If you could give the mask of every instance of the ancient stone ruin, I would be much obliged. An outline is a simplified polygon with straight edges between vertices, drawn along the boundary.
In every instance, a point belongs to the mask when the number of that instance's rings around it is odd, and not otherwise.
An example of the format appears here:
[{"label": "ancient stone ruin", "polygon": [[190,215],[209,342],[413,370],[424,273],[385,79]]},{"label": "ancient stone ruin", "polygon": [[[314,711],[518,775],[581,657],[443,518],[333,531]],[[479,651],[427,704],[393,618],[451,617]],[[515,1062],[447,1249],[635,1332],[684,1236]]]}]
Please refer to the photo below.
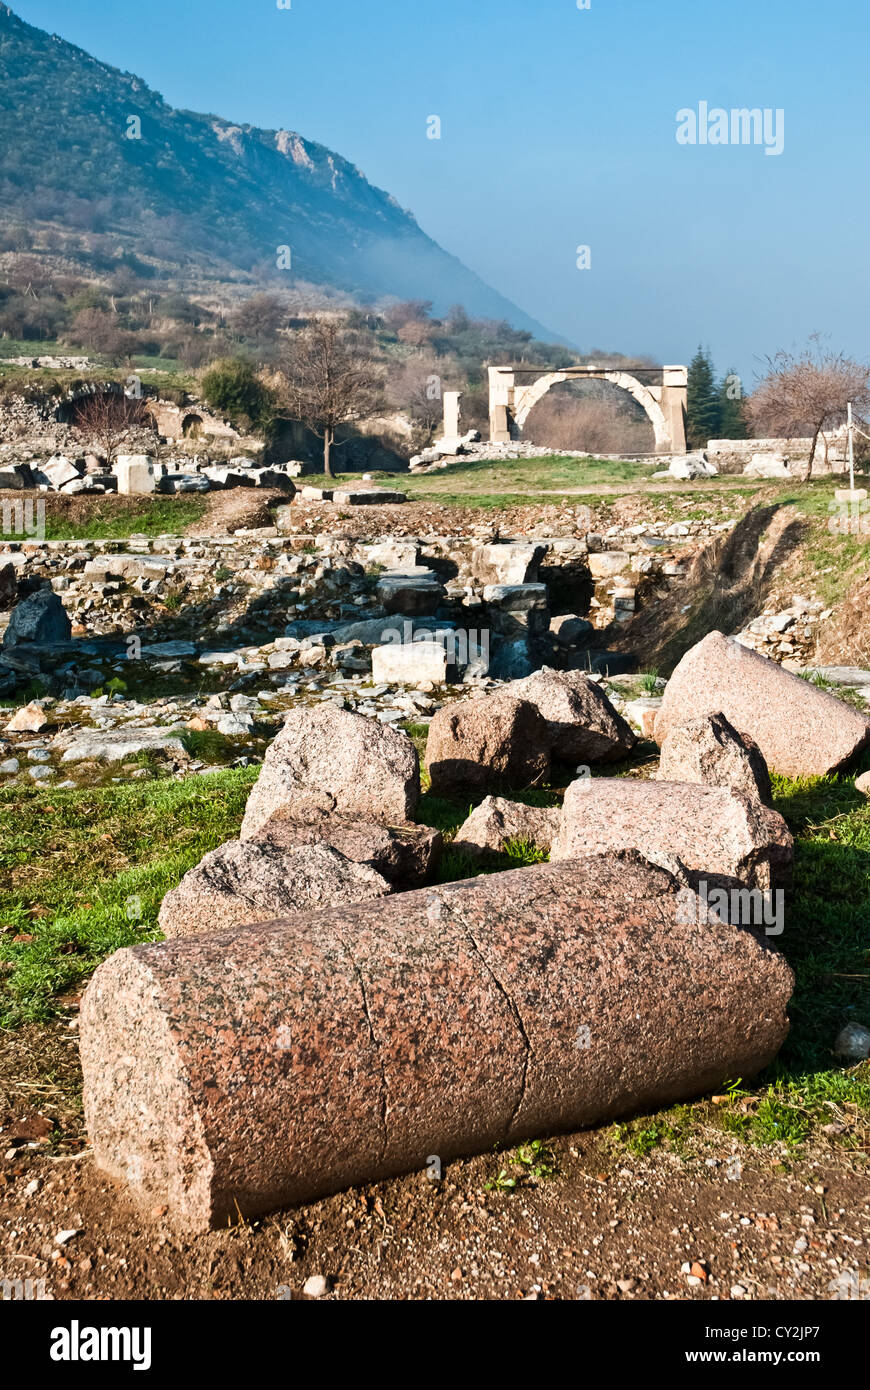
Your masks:
[{"label": "ancient stone ruin", "polygon": [[[468,534],[358,538],[340,531],[296,532],[297,503],[278,509],[275,525],[230,536],[63,542],[10,541],[0,563],[0,689],[16,691],[39,678],[53,693],[28,699],[4,728],[0,773],[63,789],[107,776],[151,776],[131,759],[163,758],[170,776],[209,775],[189,735],[218,735],[234,743],[237,767],[263,760],[237,835],[212,849],[162,899],[160,944],[121,949],[99,968],[85,994],[80,1031],[88,1125],[98,1165],[180,1227],[198,1231],[337,1189],[492,1147],[695,1097],[766,1067],[784,1039],[792,975],[776,948],[795,847],[784,820],[771,806],[771,772],[812,776],[850,766],[870,741],[870,719],[740,641],[713,632],[686,653],[668,683],[654,676],[631,696],[612,676],[632,663],[603,645],[604,637],[685,581],[690,545],[714,542],[730,525],[671,524],[575,534],[506,537],[483,525]],[[111,690],[141,664],[177,687],[150,705]],[[426,791],[466,815],[453,840],[426,822]],[[378,490],[337,491],[319,507],[366,506]],[[188,615],[175,619],[167,596],[182,596]],[[811,633],[814,610],[787,620]]]},{"label": "ancient stone ruin", "polygon": [[[290,712],[250,796],[240,838],[208,854],[165,899],[160,916],[167,942],[120,950],[99,968],[84,997],[80,1029],[87,1121],[98,1165],[181,1228],[197,1231],[361,1183],[515,1140],[583,1126],[697,1096],[735,1076],[752,1076],[773,1059],[785,1036],[792,975],[761,918],[738,922],[707,903],[711,886],[751,902],[779,893],[790,877],[793,845],[784,820],[761,799],[770,791],[756,723],[751,736],[720,713],[680,725],[671,702],[666,734],[689,781],[600,776],[631,754],[636,737],[595,682],[579,673],[543,673],[445,706],[431,723],[427,761],[434,789],[460,796],[527,786],[552,768],[583,756],[560,810],[487,795],[455,837],[458,852],[484,866],[518,835],[550,855],[551,863],[437,884],[441,836],[417,822],[421,773],[408,735],[368,717],[321,705]],[[753,656],[742,678],[756,697],[768,676]]]}]

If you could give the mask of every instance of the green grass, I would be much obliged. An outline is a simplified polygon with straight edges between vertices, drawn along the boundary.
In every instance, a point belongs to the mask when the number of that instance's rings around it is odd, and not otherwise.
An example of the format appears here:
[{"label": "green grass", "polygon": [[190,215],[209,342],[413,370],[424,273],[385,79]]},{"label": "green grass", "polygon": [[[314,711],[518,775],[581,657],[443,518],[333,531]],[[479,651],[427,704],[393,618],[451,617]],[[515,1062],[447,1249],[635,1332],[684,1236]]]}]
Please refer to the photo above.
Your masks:
[{"label": "green grass", "polygon": [[[432,500],[445,505],[476,506],[484,509],[532,502],[542,493],[564,493],[567,502],[574,489],[594,493],[603,484],[636,484],[648,481],[654,467],[622,461],[557,456],[503,461],[480,460],[452,463],[446,469],[422,475],[403,475],[398,481],[393,474],[376,475],[381,484],[394,487],[416,501]],[[354,475],[343,475],[342,482],[351,482]]]},{"label": "green grass", "polygon": [[[840,602],[855,582],[864,578],[870,563],[870,509],[859,513],[861,531],[858,535],[836,529],[838,525],[853,526],[856,519],[847,508],[846,513],[834,499],[834,491],[848,486],[848,478],[837,477],[833,479],[821,478],[796,487],[791,483],[779,487],[774,499],[780,506],[793,506],[806,520],[808,525],[801,549],[802,567],[806,582],[825,603],[832,606]],[[855,486],[867,486],[868,478],[857,476]]]},{"label": "green grass", "polygon": [[631,1152],[642,1158],[660,1146],[669,1143],[674,1147],[678,1146],[681,1136],[681,1130],[665,1118],[659,1118],[649,1123],[645,1119],[626,1123],[617,1124],[614,1128],[614,1138]]},{"label": "green grass", "polygon": [[793,1029],[778,1062],[791,1077],[831,1066],[831,1042],[840,1026],[852,1017],[870,1022],[870,803],[856,791],[851,779],[830,777],[790,781],[774,776],[775,805],[786,818],[795,836],[794,887],[787,905],[785,932],[778,942],[798,979],[790,1010]]},{"label": "green grass", "polygon": [[[83,372],[67,368],[57,369],[11,365],[11,358],[77,357],[87,358],[91,366],[84,375],[104,379],[124,380],[130,373],[130,366],[120,366],[102,354],[52,341],[43,341],[0,339],[0,375],[16,385],[24,381],[37,386],[41,383],[53,381],[69,382],[83,379]],[[132,368],[145,384],[164,390],[196,391],[197,375],[175,358],[162,357],[139,354],[129,359]]]},{"label": "green grass", "polygon": [[519,1146],[504,1158],[496,1175],[484,1185],[487,1191],[510,1192],[536,1185],[541,1182],[550,1180],[558,1175],[558,1164],[555,1153],[545,1140],[534,1140]]},{"label": "green grass", "polygon": [[182,745],[191,758],[210,764],[216,765],[229,762],[239,753],[239,746],[237,741],[215,729],[207,730],[185,730],[181,737]]},{"label": "green grass", "polygon": [[134,355],[132,361],[135,371],[146,385],[153,386],[163,391],[171,390],[191,392],[195,392],[198,384],[196,374],[182,364],[178,359],[143,355]]},{"label": "green grass", "polygon": [[[665,479],[652,481],[652,475],[657,469],[654,461],[646,464],[589,457],[544,456],[517,460],[473,460],[451,463],[445,469],[423,474],[402,475],[398,480],[394,474],[375,474],[381,484],[405,492],[411,500],[487,509],[533,503],[545,495],[549,504],[580,505],[594,497],[597,506],[605,506],[616,497],[642,491],[658,508],[684,519],[709,517],[711,505],[720,505],[737,493],[743,496],[775,491],[767,481],[729,476],[700,479],[690,484]],[[342,482],[353,482],[354,475],[343,475]],[[695,504],[689,512],[685,506],[688,501]]]},{"label": "green grass", "polygon": [[99,962],[120,947],[158,939],[157,914],[162,898],[203,855],[238,832],[248,792],[258,772],[255,768],[223,771],[182,781],[141,782],[86,791],[47,792],[21,787],[0,788],[0,1003],[0,1027],[51,1018],[57,996],[80,984]]},{"label": "green grass", "polygon": [[870,1011],[870,803],[855,790],[851,779],[830,777],[789,780],[774,775],[775,802],[795,835],[795,873],[793,890],[788,895],[785,931],[776,941],[794,971],[797,982],[789,1009],[791,1032],[774,1064],[750,1089],[737,1077],[725,1091],[729,1100],[717,1106],[707,1102],[614,1126],[616,1141],[641,1156],[660,1146],[678,1151],[689,1134],[701,1124],[732,1134],[751,1145],[781,1145],[793,1150],[831,1124],[842,1126],[842,1133],[831,1137],[841,1149],[867,1154],[870,1123],[870,1064],[843,1067],[833,1055],[833,1043],[839,1029],[848,1021],[868,1023]]},{"label": "green grass", "polygon": [[3,338],[0,341],[0,364],[6,359],[22,356],[32,357],[53,356],[83,356],[87,354],[63,347],[56,341],[19,340]]},{"label": "green grass", "polygon": [[24,686],[17,689],[15,698],[8,698],[0,700],[0,708],[17,710],[23,705],[50,694],[51,686],[39,678],[34,678]]},{"label": "green grass", "polygon": [[114,500],[99,501],[90,509],[87,519],[74,522],[49,514],[46,520],[46,540],[100,540],[125,539],[136,533],[151,536],[165,534],[178,535],[183,533],[187,527],[200,520],[206,511],[207,504],[201,497],[185,497],[157,496],[143,499],[133,507],[120,508]]}]

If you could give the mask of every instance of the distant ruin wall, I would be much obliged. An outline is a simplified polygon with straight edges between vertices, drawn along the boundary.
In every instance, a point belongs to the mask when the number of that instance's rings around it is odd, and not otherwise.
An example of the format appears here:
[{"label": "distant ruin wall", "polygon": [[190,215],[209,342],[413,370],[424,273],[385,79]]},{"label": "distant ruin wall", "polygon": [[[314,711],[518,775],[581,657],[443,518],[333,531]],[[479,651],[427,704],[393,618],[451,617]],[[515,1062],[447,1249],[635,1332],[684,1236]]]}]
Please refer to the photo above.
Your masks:
[{"label": "distant ruin wall", "polygon": [[[811,437],[765,438],[708,440],[705,450],[706,458],[716,466],[720,474],[742,474],[754,459],[774,465],[780,463],[790,472],[803,476],[812,446]],[[847,469],[846,436],[844,429],[820,434],[812,471],[814,476],[843,472]]]}]

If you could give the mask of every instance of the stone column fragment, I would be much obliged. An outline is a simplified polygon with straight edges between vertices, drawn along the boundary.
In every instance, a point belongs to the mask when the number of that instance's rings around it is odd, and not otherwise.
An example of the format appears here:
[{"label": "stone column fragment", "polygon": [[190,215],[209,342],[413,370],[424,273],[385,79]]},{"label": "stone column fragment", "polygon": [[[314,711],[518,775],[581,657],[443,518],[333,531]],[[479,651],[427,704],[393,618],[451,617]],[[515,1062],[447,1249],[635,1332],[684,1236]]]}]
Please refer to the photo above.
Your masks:
[{"label": "stone column fragment", "polygon": [[424,1166],[432,1154],[442,1159],[670,1104],[758,1072],[774,1057],[787,1032],[785,1009],[794,981],[782,956],[751,932],[714,921],[685,925],[685,890],[670,874],[632,854],[536,866],[186,940],[120,950],[98,969],[84,997],[80,1026],[87,1124],[98,1168],[127,1183],[141,1201],[166,1207],[176,1227],[196,1231]]}]

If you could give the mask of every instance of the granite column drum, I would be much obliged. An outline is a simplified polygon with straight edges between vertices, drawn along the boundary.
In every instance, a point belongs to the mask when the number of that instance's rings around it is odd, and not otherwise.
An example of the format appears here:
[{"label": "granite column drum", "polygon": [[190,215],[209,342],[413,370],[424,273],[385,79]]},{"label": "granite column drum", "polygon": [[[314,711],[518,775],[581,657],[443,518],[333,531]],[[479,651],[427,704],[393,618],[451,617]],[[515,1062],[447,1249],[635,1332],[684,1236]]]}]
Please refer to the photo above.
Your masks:
[{"label": "granite column drum", "polygon": [[168,1219],[179,1229],[198,1231],[427,1165],[427,1160],[487,1150],[497,1143],[577,1128],[699,1095],[736,1076],[751,1077],[773,1059],[788,1032],[785,1010],[794,982],[786,962],[762,937],[714,919],[685,926],[685,885],[630,851],[610,857],[541,865],[189,939],[120,950],[99,967],[83,999],[80,1028],[87,1124],[98,1168],[125,1182],[142,1202],[168,1208]]}]

